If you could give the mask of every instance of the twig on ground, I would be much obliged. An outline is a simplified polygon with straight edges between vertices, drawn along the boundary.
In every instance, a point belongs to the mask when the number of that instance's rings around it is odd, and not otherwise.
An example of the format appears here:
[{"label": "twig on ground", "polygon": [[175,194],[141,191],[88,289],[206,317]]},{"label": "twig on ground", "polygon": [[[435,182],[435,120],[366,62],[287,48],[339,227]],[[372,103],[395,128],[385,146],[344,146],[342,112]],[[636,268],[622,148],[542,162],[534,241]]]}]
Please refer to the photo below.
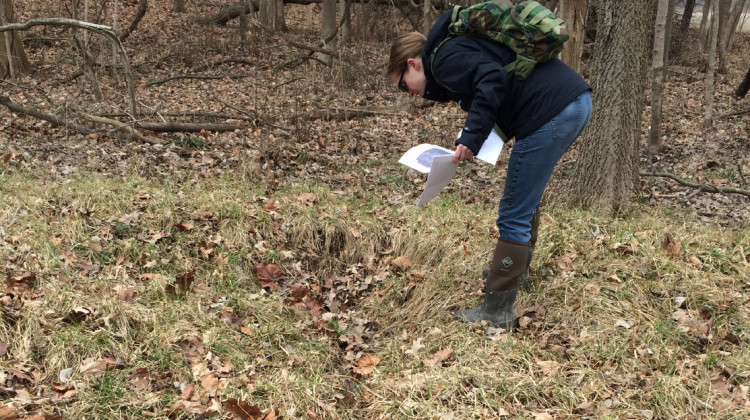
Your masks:
[{"label": "twig on ground", "polygon": [[222,79],[236,79],[252,77],[254,76],[252,75],[193,75],[185,74],[187,75],[179,75],[171,76],[167,78],[146,83],[140,87],[151,87],[157,85],[163,84],[170,81],[174,80],[183,79],[207,79],[211,80]]},{"label": "twig on ground", "polygon": [[252,66],[255,66],[255,62],[249,60],[243,59],[227,58],[229,59],[223,59],[212,63],[199,66],[195,67],[190,70],[193,72],[198,72],[207,70],[216,66],[229,63],[238,64],[244,64]]},{"label": "twig on ground", "polygon": [[750,108],[745,108],[745,109],[728,113],[719,116],[720,119],[728,118],[729,117],[741,115],[748,114],[750,113]]},{"label": "twig on ground", "polygon": [[722,193],[726,194],[731,193],[744,195],[750,197],[750,191],[731,187],[720,187],[712,185],[695,183],[684,180],[670,173],[652,172],[640,172],[640,176],[650,176],[670,178],[679,184],[693,188],[698,188],[700,193],[700,191],[712,193]]},{"label": "twig on ground", "polygon": [[248,111],[225,102],[218,98],[214,97],[214,99],[223,105],[252,118],[256,121],[265,125],[266,125],[288,131],[292,131],[292,128],[277,125],[264,121],[260,119],[255,115]]}]

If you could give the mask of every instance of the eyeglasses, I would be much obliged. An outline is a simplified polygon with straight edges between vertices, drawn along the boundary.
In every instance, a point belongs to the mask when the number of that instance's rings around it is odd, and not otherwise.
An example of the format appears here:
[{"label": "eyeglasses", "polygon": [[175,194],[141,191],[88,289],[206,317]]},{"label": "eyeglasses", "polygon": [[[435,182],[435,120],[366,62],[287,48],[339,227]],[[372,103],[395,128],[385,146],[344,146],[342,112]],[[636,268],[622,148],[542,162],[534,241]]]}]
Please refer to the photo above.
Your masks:
[{"label": "eyeglasses", "polygon": [[408,69],[408,63],[407,63],[404,68],[404,69],[401,74],[398,84],[398,89],[403,92],[407,93],[409,92],[409,88],[404,80],[404,77],[405,73]]}]

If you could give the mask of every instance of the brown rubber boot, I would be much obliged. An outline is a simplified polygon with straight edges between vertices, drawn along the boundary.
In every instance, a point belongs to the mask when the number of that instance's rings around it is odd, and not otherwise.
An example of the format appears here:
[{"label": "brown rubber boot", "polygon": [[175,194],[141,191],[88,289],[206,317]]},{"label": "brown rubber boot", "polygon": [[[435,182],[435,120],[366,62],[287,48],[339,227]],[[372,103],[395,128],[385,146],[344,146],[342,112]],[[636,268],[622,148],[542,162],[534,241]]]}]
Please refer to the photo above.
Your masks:
[{"label": "brown rubber boot", "polygon": [[497,243],[485,285],[485,298],[476,309],[459,311],[453,316],[458,320],[465,322],[478,322],[483,320],[506,329],[513,327],[517,321],[513,311],[513,307],[518,290],[520,278],[526,268],[528,257],[529,243],[521,243],[500,238]]},{"label": "brown rubber boot", "polygon": [[540,212],[538,208],[534,212],[531,222],[531,236],[529,249],[528,253],[529,253],[525,271],[522,275],[519,281],[521,287],[525,289],[530,288],[532,284],[532,280],[530,276],[530,266],[536,244],[538,238],[538,234],[540,221]]},{"label": "brown rubber boot", "polygon": [[[530,265],[532,260],[535,247],[538,237],[538,233],[540,221],[540,214],[539,209],[536,209],[531,220],[531,236],[527,262],[526,263],[526,270],[521,276],[519,281],[520,287],[526,289],[530,288],[533,282],[530,276]],[[482,278],[486,280],[490,272],[490,268],[485,268],[482,273]]]}]

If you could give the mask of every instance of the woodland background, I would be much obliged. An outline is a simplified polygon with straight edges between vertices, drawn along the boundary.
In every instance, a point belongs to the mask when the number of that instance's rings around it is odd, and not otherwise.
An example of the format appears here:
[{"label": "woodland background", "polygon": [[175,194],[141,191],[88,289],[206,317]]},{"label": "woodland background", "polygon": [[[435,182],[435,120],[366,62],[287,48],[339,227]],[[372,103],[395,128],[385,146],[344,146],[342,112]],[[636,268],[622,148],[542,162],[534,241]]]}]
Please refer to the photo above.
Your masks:
[{"label": "woodland background", "polygon": [[[403,152],[423,141],[450,147],[466,116],[457,106],[406,97],[383,75],[390,43],[401,32],[424,29],[449,5],[438,2],[336,2],[62,1],[1,0],[4,25],[29,23],[23,30],[3,32],[0,122],[0,261],[5,269],[0,334],[0,418],[581,418],[744,418],[750,409],[747,340],[750,279],[750,129],[750,102],[742,91],[750,82],[747,1],[561,1],[544,3],[580,11],[579,52],[566,56],[595,87],[596,120],[559,165],[544,199],[541,238],[531,272],[537,283],[518,299],[519,330],[510,332],[452,322],[451,312],[473,305],[481,295],[481,274],[497,234],[494,219],[503,184],[507,150],[495,168],[473,161],[426,209],[414,207],[426,178],[396,163]],[[670,32],[662,50],[657,49],[660,31]],[[663,98],[658,125],[651,110]]]}]

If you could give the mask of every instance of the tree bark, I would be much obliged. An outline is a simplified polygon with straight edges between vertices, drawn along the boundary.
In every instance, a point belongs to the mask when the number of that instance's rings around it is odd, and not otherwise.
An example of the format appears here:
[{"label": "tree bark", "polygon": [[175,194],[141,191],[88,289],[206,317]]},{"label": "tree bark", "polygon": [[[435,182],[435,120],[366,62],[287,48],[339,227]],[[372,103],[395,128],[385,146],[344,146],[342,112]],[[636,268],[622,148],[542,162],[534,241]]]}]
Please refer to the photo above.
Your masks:
[{"label": "tree bark", "polygon": [[666,27],[670,21],[668,12],[670,0],[659,0],[658,3],[656,16],[653,47],[652,66],[651,118],[651,124],[649,132],[649,142],[650,152],[655,153],[659,153],[663,146],[661,134],[662,107],[663,101],[663,92],[665,69],[665,55],[668,48],[666,33]]},{"label": "tree bark", "polygon": [[[702,8],[702,12],[701,23],[699,29],[700,40],[703,40],[707,38],[707,26],[709,21],[708,19],[712,9],[714,0],[705,0]],[[703,45],[707,45],[707,42],[700,44]]]},{"label": "tree bark", "polygon": [[186,13],[187,11],[185,5],[185,0],[173,0],[173,12],[178,13]]},{"label": "tree bark", "polygon": [[742,81],[735,92],[735,95],[740,98],[744,98],[750,89],[750,67],[747,72]]},{"label": "tree bark", "polygon": [[716,68],[717,45],[719,41],[719,27],[721,0],[714,0],[712,17],[711,30],[709,40],[709,45],[708,66],[706,74],[706,93],[705,97],[706,101],[703,129],[710,129],[713,123],[713,107],[714,85],[714,79]]},{"label": "tree bark", "polygon": [[719,6],[718,13],[718,22],[717,22],[719,29],[717,44],[718,59],[718,71],[723,74],[727,72],[726,65],[726,57],[729,34],[731,33],[728,22],[729,18],[731,2],[733,0],[714,0],[717,1]]},{"label": "tree bark", "polygon": [[562,61],[579,73],[581,72],[581,57],[583,50],[584,27],[585,23],[587,4],[587,0],[563,0],[560,4],[560,16],[566,24],[570,35],[570,39],[566,42],[561,54]]},{"label": "tree bark", "polygon": [[633,0],[625,3],[620,0],[598,0],[596,4],[597,16],[597,32],[592,79],[594,111],[589,128],[578,145],[579,156],[576,162],[575,176],[566,200],[573,205],[595,208],[608,213],[615,211],[639,194],[639,148],[642,118],[645,105],[643,99],[647,77],[649,50],[653,27],[653,9],[651,0]]},{"label": "tree bark", "polygon": [[[0,38],[0,79],[4,79],[9,78],[13,79],[23,74],[31,72],[31,67],[22,45],[21,40],[16,31],[3,32]],[[6,25],[14,21],[13,4],[13,0],[0,0],[0,25]]]},{"label": "tree bark", "polygon": [[[326,50],[333,51],[337,50],[337,34],[336,15],[336,0],[323,0],[322,19],[322,30],[321,32],[323,40],[323,45]],[[332,56],[328,54],[323,54],[318,56],[318,59],[329,64],[332,60]]]},{"label": "tree bark", "polygon": [[686,2],[678,30],[674,37],[674,42],[671,43],[670,50],[671,55],[680,55],[682,51],[684,44],[686,38],[689,30],[696,1],[697,0],[686,0]]}]

